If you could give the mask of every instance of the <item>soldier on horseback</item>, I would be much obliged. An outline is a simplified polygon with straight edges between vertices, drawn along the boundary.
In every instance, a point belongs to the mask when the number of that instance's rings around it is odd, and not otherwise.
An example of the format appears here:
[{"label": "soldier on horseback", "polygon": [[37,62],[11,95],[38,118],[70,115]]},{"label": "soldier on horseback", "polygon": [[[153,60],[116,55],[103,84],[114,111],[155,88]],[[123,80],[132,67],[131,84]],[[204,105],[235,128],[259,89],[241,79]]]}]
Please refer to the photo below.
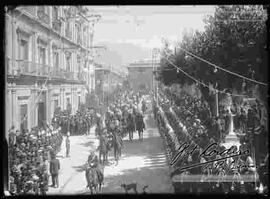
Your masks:
[{"label": "soldier on horseback", "polygon": [[111,122],[110,127],[108,130],[111,144],[112,148],[113,146],[115,159],[117,162],[120,155],[121,157],[121,150],[123,143],[121,135],[121,130],[119,124],[119,122],[116,118]]},{"label": "soldier on horseback", "polygon": [[[92,151],[90,155],[89,154],[88,159],[87,161],[88,165],[86,165],[93,169],[96,173],[98,177],[99,182],[103,182],[104,177],[103,174],[101,165],[99,163],[98,156]],[[91,186],[89,184],[89,180],[87,177],[87,187]]]}]

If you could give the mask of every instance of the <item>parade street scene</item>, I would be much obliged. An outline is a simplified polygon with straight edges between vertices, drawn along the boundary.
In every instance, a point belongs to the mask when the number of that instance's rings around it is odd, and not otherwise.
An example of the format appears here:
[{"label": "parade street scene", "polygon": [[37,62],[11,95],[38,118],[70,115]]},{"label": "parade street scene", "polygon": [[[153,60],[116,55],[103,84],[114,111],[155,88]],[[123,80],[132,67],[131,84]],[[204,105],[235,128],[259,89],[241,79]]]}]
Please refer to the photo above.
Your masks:
[{"label": "parade street scene", "polygon": [[4,196],[33,195],[37,196],[86,195],[105,195],[178,194],[259,195],[268,196],[269,159],[268,90],[268,56],[267,31],[269,6],[263,5],[207,5],[142,6],[114,5],[107,6],[45,5],[13,6],[5,5],[4,47],[5,67],[5,106],[3,156]]}]

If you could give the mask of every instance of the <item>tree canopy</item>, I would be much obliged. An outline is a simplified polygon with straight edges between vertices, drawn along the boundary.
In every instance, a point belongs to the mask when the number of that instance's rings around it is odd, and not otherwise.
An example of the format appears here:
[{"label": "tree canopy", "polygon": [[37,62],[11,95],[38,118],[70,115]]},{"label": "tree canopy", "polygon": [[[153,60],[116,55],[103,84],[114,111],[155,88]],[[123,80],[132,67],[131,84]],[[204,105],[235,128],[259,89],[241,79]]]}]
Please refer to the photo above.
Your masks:
[{"label": "tree canopy", "polygon": [[[207,16],[204,20],[206,29],[202,32],[196,31],[191,34],[184,35],[182,40],[178,46],[189,52],[218,66],[241,75],[247,77],[266,83],[268,82],[267,38],[266,19],[266,12],[262,6],[252,5],[228,5],[224,6],[217,6],[213,16]],[[176,65],[192,76],[208,85],[208,83],[217,84],[218,90],[228,89],[227,92],[233,92],[242,93],[243,82],[251,91],[257,84],[243,79],[218,69],[194,57],[189,55],[179,48],[174,52],[165,45],[162,51],[161,62],[161,70],[158,78],[166,85],[170,85],[174,83],[184,84],[188,84],[194,81],[181,72],[177,73],[177,71],[166,59],[165,51],[169,52],[168,59]],[[267,90],[267,86],[259,85],[258,89],[266,96]],[[209,95],[209,89],[202,86],[201,90],[205,98]]]}]

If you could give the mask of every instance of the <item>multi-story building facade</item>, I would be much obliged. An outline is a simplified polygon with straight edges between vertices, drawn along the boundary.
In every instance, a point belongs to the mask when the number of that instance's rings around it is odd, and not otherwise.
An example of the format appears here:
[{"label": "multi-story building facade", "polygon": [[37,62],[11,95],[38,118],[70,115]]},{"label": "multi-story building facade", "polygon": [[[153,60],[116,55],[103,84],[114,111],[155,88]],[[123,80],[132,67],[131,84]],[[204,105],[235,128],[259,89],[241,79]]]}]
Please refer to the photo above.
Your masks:
[{"label": "multi-story building facade", "polygon": [[153,60],[143,60],[145,61],[140,61],[132,63],[130,63],[128,67],[128,71],[129,73],[128,78],[130,85],[130,86],[135,92],[142,91],[148,92],[152,90],[153,92],[157,88],[157,84],[158,84],[157,80],[155,78],[155,71],[157,71],[160,66],[159,60],[158,62],[153,62]]},{"label": "multi-story building facade", "polygon": [[109,66],[105,66],[100,64],[95,64],[95,71],[96,89],[96,93],[100,99],[104,102],[105,102],[109,99],[107,98],[112,95],[116,90],[118,88],[122,87],[123,83],[123,82],[125,79],[125,73],[119,69],[114,68]]},{"label": "multi-story building facade", "polygon": [[86,7],[80,6],[21,6],[7,13],[5,19],[5,47],[6,89],[6,127],[9,128],[14,125],[16,129],[30,129],[45,122],[50,123],[54,113],[55,109],[59,107],[63,110],[70,108],[72,113],[75,113],[80,103],[84,103],[86,94],[95,88],[95,75],[91,50],[93,35],[94,22],[90,21],[85,17],[88,11]]}]

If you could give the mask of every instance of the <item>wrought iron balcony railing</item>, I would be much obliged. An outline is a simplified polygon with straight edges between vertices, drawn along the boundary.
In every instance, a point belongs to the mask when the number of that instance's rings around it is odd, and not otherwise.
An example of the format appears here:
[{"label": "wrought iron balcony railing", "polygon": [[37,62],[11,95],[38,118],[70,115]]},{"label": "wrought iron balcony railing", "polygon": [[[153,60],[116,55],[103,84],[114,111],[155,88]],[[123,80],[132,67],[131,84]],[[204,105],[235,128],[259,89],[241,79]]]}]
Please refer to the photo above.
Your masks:
[{"label": "wrought iron balcony railing", "polygon": [[64,74],[63,71],[64,73],[63,69],[62,69],[58,67],[53,67],[52,73],[52,77],[59,78],[65,78]]},{"label": "wrought iron balcony railing", "polygon": [[50,22],[49,17],[50,16],[43,11],[42,10],[38,10],[37,15],[40,21],[42,21],[44,23],[49,24]]},{"label": "wrought iron balcony railing", "polygon": [[28,61],[20,61],[19,64],[19,73],[20,75],[24,75],[41,76],[47,76],[49,75],[50,67],[47,65],[43,64],[35,63]]},{"label": "wrought iron balcony railing", "polygon": [[75,73],[71,71],[67,71],[62,69],[58,67],[52,67],[45,64],[33,63],[35,62],[27,61],[18,61],[18,69],[17,67],[13,69],[11,59],[7,58],[6,59],[6,64],[7,74],[10,75],[16,75],[20,76],[21,75],[40,76],[49,76],[53,78],[59,78],[69,80],[86,81],[86,75],[82,72]]}]

